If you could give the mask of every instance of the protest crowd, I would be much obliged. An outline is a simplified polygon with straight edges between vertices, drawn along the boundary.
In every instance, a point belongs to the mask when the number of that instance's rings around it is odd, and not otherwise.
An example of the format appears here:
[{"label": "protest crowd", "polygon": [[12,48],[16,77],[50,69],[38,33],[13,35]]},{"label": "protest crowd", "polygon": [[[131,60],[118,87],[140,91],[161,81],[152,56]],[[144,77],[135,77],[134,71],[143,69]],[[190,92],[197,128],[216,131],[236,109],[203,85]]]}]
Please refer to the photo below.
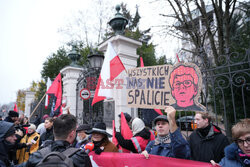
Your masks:
[{"label": "protest crowd", "polygon": [[[141,118],[133,118],[127,113],[119,114],[121,125],[123,120],[125,120],[125,124],[130,131],[131,138],[128,138],[129,130],[124,137],[124,125],[119,127],[120,131],[115,129],[112,135],[107,132],[106,124],[102,122],[95,123],[93,127],[88,124],[77,125],[76,117],[70,114],[63,114],[57,117],[50,117],[45,114],[39,124],[30,123],[28,119],[13,111],[9,111],[8,115],[5,119],[0,121],[0,167],[16,166],[19,167],[50,166],[54,163],[58,164],[61,162],[76,166],[83,167],[96,166],[88,154],[101,156],[103,152],[113,152],[117,155],[122,153],[133,154],[137,154],[150,161],[151,156],[158,156],[197,161],[209,163],[210,166],[245,167],[250,165],[250,119],[248,118],[241,120],[232,127],[232,134],[233,142],[230,144],[228,139],[217,126],[212,123],[210,115],[206,112],[197,112],[195,116],[195,120],[197,127],[188,138],[183,137],[180,129],[177,125],[175,120],[176,112],[175,108],[168,106],[165,110],[166,115],[159,115],[153,121],[154,129],[147,128]],[[54,154],[66,155],[66,160],[61,160]]]}]

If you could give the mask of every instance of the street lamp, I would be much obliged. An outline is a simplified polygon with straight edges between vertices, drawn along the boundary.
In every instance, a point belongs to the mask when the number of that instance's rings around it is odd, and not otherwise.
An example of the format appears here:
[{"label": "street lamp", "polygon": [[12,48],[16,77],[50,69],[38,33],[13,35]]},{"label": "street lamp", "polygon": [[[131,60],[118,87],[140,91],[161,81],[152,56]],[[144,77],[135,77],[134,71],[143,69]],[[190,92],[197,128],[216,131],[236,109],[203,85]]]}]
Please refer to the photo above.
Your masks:
[{"label": "street lamp", "polygon": [[92,68],[101,68],[102,64],[103,64],[104,56],[101,54],[90,54],[92,55],[88,55],[88,57],[87,57],[89,61],[91,69]]}]

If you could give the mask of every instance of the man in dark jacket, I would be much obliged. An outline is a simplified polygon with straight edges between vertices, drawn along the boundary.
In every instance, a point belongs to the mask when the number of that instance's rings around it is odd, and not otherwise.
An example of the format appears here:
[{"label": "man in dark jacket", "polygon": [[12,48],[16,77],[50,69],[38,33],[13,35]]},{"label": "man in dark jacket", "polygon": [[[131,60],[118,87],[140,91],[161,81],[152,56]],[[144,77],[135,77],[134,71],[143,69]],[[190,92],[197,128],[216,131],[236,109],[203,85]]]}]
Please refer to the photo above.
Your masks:
[{"label": "man in dark jacket", "polygon": [[178,158],[189,159],[190,157],[190,150],[188,142],[184,139],[181,133],[176,124],[175,118],[176,112],[176,111],[172,106],[168,106],[167,108],[166,106],[165,112],[167,113],[167,117],[166,115],[161,115],[155,118],[154,121],[155,127],[157,132],[157,136],[155,140],[149,142],[146,148],[142,153],[146,158],[148,158],[150,154],[163,156],[168,157]]},{"label": "man in dark jacket", "polygon": [[4,121],[14,123],[18,120],[19,114],[20,113],[10,110],[7,117],[6,117]]},{"label": "man in dark jacket", "polygon": [[[77,124],[76,117],[70,114],[62,114],[60,117],[56,118],[53,125],[54,127],[54,133],[55,141],[54,141],[48,146],[51,151],[49,152],[55,151],[64,152],[67,148],[71,147],[70,145],[74,140],[76,136],[76,126]],[[79,150],[70,157],[72,160],[75,167],[92,167],[91,162],[89,156],[84,152],[79,149]],[[27,167],[33,167],[37,165],[43,158],[41,153],[40,150],[36,152],[32,154],[31,153],[29,160],[25,163],[22,164],[22,166]]]},{"label": "man in dark jacket", "polygon": [[190,136],[189,142],[191,150],[191,158],[194,160],[206,162],[210,162],[210,160],[215,160],[215,162],[220,162],[220,161],[224,156],[224,149],[228,144],[229,146],[229,142],[226,136],[221,132],[220,128],[212,124],[211,123],[211,118],[207,112],[197,112],[195,116],[195,121],[197,125],[197,128]]},{"label": "man in dark jacket", "polygon": [[15,145],[15,142],[17,139],[15,134],[15,130],[14,125],[15,124],[4,121],[0,121],[0,166],[2,167],[9,166],[7,167],[12,166],[12,164],[8,156],[11,148]]}]

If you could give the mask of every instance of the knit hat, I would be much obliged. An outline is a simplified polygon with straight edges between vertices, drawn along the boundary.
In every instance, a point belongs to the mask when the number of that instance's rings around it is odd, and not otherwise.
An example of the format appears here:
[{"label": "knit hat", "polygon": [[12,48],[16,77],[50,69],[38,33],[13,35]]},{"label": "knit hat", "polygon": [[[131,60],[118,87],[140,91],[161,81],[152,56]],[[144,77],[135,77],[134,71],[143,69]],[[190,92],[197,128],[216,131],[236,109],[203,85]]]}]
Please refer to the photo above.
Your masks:
[{"label": "knit hat", "polygon": [[135,118],[132,123],[132,129],[133,135],[135,135],[140,132],[145,128],[145,125],[143,121],[139,118]]},{"label": "knit hat", "polygon": [[29,124],[31,125],[27,128],[30,129],[34,129],[32,130],[36,131],[36,126],[33,124]]},{"label": "knit hat", "polygon": [[10,110],[8,114],[10,117],[19,117],[19,113],[12,110]]}]

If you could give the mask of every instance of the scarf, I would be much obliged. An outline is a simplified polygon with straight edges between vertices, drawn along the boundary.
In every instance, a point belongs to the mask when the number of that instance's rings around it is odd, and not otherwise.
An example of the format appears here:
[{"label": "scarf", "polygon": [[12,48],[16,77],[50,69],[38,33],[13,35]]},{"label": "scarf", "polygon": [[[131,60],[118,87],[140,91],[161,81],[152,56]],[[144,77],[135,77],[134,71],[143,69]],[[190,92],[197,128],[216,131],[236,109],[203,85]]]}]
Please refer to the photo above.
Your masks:
[{"label": "scarf", "polygon": [[211,128],[211,125],[209,125],[206,127],[201,129],[197,129],[198,132],[204,137],[206,137],[208,134]]},{"label": "scarf", "polygon": [[167,136],[159,136],[158,134],[156,140],[155,138],[155,142],[156,146],[158,144],[166,143],[169,139],[170,141],[170,134],[165,135]]},{"label": "scarf", "polygon": [[247,166],[250,165],[250,155],[244,154],[239,148],[238,150],[239,154],[238,152],[239,157],[243,163],[244,164]]}]

